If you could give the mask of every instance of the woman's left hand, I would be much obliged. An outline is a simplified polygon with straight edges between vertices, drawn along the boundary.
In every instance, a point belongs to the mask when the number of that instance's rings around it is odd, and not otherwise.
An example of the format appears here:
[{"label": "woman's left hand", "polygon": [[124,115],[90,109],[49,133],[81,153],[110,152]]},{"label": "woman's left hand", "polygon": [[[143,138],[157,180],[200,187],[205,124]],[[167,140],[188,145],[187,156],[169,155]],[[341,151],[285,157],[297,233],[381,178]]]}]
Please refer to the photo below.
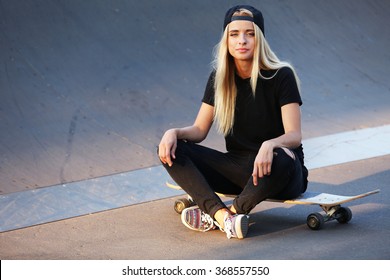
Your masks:
[{"label": "woman's left hand", "polygon": [[260,148],[258,153],[255,159],[254,163],[253,174],[252,172],[254,186],[255,185],[256,187],[258,183],[258,179],[271,174],[271,169],[273,158],[273,151],[275,147],[274,143],[270,141],[265,141]]}]

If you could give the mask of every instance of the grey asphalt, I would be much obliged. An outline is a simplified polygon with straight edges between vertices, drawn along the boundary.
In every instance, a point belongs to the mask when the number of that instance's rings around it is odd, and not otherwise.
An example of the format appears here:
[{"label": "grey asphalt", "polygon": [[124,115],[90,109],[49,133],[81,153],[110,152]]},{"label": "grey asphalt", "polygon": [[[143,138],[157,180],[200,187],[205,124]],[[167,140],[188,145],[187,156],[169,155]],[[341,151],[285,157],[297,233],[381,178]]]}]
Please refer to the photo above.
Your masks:
[{"label": "grey asphalt", "polygon": [[[220,38],[224,12],[237,1],[98,1],[8,1],[0,2],[0,145],[0,195],[27,192],[59,185],[133,172],[160,165],[154,151],[164,130],[170,127],[190,124],[196,115],[210,69],[213,48]],[[159,198],[91,214],[0,233],[0,259],[390,259],[390,206],[390,155],[310,170],[310,190],[350,195],[381,188],[380,193],[349,204],[355,216],[347,226],[330,221],[322,231],[311,231],[305,226],[306,215],[317,210],[314,206],[291,206],[266,202],[256,207],[252,215],[249,236],[243,240],[227,240],[220,231],[200,233],[187,230],[180,222],[180,218],[171,208],[176,197]],[[265,19],[265,32],[270,45],[280,57],[294,63],[302,82],[303,105],[302,110],[303,135],[307,139],[342,132],[390,124],[390,82],[388,78],[390,67],[390,36],[389,23],[390,3],[386,1],[300,1],[243,1],[262,9]],[[213,131],[204,144],[223,149],[223,139]],[[165,182],[153,182],[163,189]],[[144,182],[150,178],[137,178]]]}]

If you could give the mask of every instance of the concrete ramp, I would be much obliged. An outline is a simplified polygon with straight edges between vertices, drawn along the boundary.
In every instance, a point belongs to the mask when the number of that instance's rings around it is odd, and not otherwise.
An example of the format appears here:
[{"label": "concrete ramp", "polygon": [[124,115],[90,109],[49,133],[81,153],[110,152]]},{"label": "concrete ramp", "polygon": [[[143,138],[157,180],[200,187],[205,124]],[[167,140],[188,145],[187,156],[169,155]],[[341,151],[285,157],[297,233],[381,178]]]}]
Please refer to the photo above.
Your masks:
[{"label": "concrete ramp", "polygon": [[[126,1],[50,1],[46,0],[28,1],[2,0],[0,7],[0,194],[4,194],[104,176],[159,165],[154,151],[164,130],[170,127],[190,124],[196,115],[210,68],[213,46],[219,41],[224,13],[235,1]],[[390,2],[386,1],[246,1],[264,12],[266,35],[273,49],[284,59],[288,59],[296,66],[303,83],[303,124],[305,137],[309,138],[345,131],[388,124],[390,117],[390,82],[388,78],[390,67],[390,37],[389,24]],[[223,148],[223,140],[212,131],[208,144]]]}]

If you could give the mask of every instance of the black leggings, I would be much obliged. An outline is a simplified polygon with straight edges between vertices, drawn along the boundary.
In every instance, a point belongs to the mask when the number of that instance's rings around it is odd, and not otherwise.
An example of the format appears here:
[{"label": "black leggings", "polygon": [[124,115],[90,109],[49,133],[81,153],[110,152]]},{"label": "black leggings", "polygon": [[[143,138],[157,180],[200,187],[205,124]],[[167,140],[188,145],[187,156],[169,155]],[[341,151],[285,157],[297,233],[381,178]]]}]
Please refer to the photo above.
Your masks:
[{"label": "black leggings", "polygon": [[254,161],[257,154],[245,152],[229,152],[225,153],[218,151],[193,143],[179,140],[176,151],[176,158],[170,168],[167,164],[162,164],[166,169],[174,181],[181,186],[184,191],[191,196],[195,203],[205,212],[214,217],[215,213],[226,206],[214,192],[232,195],[236,195],[233,204],[238,214],[247,214],[258,204],[268,198],[279,199],[291,199],[297,197],[306,190],[305,179],[302,172],[302,166],[296,154],[294,159],[286,153],[283,149],[279,148],[275,149],[270,175],[259,178],[257,187],[253,183],[252,173]]}]

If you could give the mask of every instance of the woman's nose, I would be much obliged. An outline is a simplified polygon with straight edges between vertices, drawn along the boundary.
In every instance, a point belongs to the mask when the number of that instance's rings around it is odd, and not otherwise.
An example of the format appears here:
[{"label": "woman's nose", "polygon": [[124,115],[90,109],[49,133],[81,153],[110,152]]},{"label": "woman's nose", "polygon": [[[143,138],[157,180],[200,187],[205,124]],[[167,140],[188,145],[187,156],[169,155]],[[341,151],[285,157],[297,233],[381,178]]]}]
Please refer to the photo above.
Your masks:
[{"label": "woman's nose", "polygon": [[242,44],[246,44],[246,39],[245,34],[240,34],[239,37],[239,43]]}]

